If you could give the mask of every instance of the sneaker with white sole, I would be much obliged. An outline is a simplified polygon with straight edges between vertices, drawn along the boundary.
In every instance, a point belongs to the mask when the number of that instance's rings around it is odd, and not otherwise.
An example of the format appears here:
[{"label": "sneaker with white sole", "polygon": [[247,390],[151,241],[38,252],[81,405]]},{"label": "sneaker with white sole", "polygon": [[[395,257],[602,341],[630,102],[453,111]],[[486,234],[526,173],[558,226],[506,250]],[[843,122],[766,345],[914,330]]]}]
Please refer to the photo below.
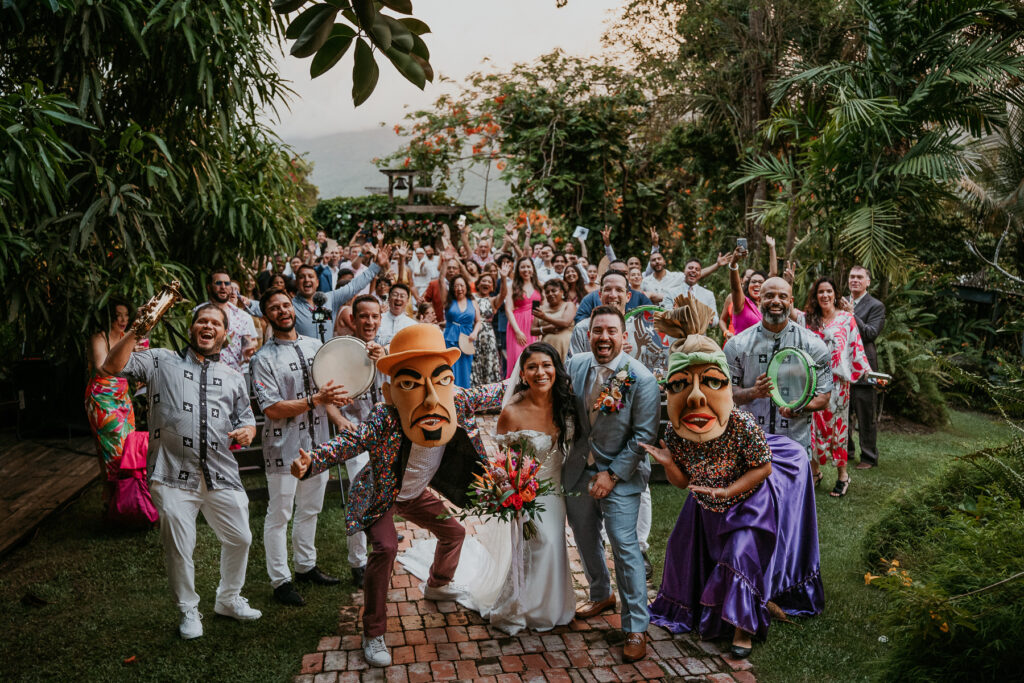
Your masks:
[{"label": "sneaker with white sole", "polygon": [[197,607],[192,607],[184,612],[179,627],[179,634],[184,639],[193,639],[203,636],[202,616]]},{"label": "sneaker with white sole", "polygon": [[466,587],[454,582],[449,582],[448,584],[436,587],[425,585],[423,589],[423,594],[425,599],[436,601],[450,600],[453,601],[464,596],[468,590]]},{"label": "sneaker with white sole", "polygon": [[372,666],[382,668],[391,666],[392,662],[392,657],[386,645],[384,635],[371,638],[364,637],[363,644],[364,659]]},{"label": "sneaker with white sole", "polygon": [[262,616],[262,612],[249,606],[247,599],[237,595],[230,603],[217,602],[214,609],[215,613],[220,616],[229,617],[241,621],[246,621],[257,620]]}]

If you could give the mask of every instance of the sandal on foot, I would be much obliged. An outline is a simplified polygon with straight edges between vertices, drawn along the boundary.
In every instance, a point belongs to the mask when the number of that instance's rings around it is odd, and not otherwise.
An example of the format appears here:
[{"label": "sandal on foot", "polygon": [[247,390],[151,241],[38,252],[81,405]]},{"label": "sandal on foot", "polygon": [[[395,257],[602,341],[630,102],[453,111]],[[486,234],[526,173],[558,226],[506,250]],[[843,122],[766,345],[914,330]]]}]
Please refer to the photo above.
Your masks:
[{"label": "sandal on foot", "polygon": [[820,484],[824,477],[824,472],[819,471],[817,475],[812,475],[813,483],[814,487],[816,487]]},{"label": "sandal on foot", "polygon": [[848,490],[850,482],[850,479],[842,480],[837,480],[834,489],[830,492],[830,496],[835,497],[841,497],[845,496]]}]

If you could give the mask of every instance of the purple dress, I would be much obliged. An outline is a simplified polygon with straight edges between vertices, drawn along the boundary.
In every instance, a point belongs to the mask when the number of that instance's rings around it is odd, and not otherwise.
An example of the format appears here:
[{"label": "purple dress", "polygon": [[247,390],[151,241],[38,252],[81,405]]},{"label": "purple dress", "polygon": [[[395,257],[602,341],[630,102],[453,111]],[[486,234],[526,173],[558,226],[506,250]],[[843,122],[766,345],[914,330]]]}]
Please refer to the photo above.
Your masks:
[{"label": "purple dress", "polygon": [[758,487],[733,499],[714,501],[700,494],[690,494],[668,541],[661,588],[649,609],[652,622],[676,633],[696,630],[705,639],[731,637],[736,626],[763,639],[771,622],[767,605],[770,600],[791,616],[812,616],[824,609],[824,592],[821,580],[815,502],[811,475],[805,449],[787,437],[763,434],[751,415],[734,409],[724,435],[703,444],[687,441],[670,431],[666,441],[676,463],[691,479],[691,484],[721,487],[731,483],[749,469],[770,460],[773,472]]}]

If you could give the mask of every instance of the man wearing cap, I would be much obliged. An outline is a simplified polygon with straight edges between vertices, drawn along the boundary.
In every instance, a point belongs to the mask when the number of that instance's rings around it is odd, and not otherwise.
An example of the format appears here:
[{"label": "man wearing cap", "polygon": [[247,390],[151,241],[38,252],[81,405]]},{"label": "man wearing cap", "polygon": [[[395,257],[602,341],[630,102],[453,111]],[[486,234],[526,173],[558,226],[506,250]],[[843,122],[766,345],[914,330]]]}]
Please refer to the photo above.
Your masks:
[{"label": "man wearing cap", "polygon": [[369,451],[370,461],[352,484],[346,518],[348,535],[364,531],[372,545],[364,580],[363,652],[367,663],[384,668],[392,663],[384,638],[387,627],[386,600],[397,550],[397,535],[393,519],[395,513],[433,533],[439,539],[423,596],[432,600],[455,600],[466,590],[452,583],[466,531],[455,519],[439,517],[447,513],[445,506],[427,487],[437,490],[459,508],[470,502],[467,495],[474,474],[482,474],[486,456],[474,413],[499,409],[504,391],[503,382],[465,390],[455,386],[452,366],[462,353],[456,348],[446,348],[443,336],[437,325],[416,324],[399,331],[390,342],[389,354],[377,359],[377,370],[392,379],[381,387],[387,404],[378,404],[364,422],[308,453],[302,449],[292,465],[292,474],[301,479],[314,476],[333,465]]}]

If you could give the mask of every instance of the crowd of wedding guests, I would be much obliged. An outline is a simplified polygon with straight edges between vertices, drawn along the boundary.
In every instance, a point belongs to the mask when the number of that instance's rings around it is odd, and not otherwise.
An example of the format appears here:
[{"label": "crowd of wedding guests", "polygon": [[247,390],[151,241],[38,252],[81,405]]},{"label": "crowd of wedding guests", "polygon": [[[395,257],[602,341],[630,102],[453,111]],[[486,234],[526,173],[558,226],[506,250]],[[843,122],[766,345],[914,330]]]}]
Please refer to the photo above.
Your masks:
[{"label": "crowd of wedding guests", "polygon": [[[617,309],[621,315],[645,306],[671,310],[679,296],[689,294],[712,309],[709,327],[724,336],[736,404],[751,412],[764,432],[789,436],[808,452],[815,486],[824,478],[820,467],[831,461],[839,471],[831,496],[843,497],[851,486],[848,466],[854,443],[848,421],[855,415],[860,433],[860,469],[876,466],[876,390],[867,380],[877,364],[873,345],[884,324],[885,306],[869,294],[870,272],[860,265],[849,270],[845,290],[830,277],[819,277],[808,290],[803,308],[793,304],[794,263],[786,263],[780,275],[774,240],[768,238],[768,272],[751,267],[744,243],[707,264],[690,258],[679,272],[670,270],[654,229],[646,257],[615,254],[609,229],[602,230],[603,254],[588,253],[585,236],[563,243],[554,241],[546,224],[537,231],[510,223],[499,238],[492,228],[472,229],[460,221],[453,228],[439,223],[436,240],[386,241],[386,225],[362,227],[344,244],[320,232],[291,255],[275,255],[253,270],[214,270],[207,281],[209,300],[193,308],[190,342],[195,358],[137,360],[148,343],[127,333],[134,309],[126,302],[114,303],[110,327],[91,338],[91,377],[85,401],[107,482],[116,482],[125,439],[136,427],[126,378],[159,383],[165,372],[202,373],[202,393],[173,398],[202,421],[188,426],[151,408],[151,418],[168,420],[189,448],[207,441],[207,403],[223,402],[211,415],[248,410],[249,383],[243,397],[222,395],[232,380],[207,369],[215,360],[251,379],[267,422],[263,437],[267,469],[284,477],[272,491],[265,530],[268,568],[277,601],[295,606],[303,603],[288,571],[286,532],[294,508],[293,549],[297,580],[328,585],[339,581],[317,568],[313,539],[324,488],[306,489],[286,474],[295,449],[290,440],[294,417],[319,440],[325,440],[329,423],[343,430],[366,418],[380,397],[377,385],[359,402],[339,411],[339,388],[311,386],[306,369],[321,342],[345,335],[385,348],[399,331],[417,323],[437,324],[447,346],[462,351],[453,368],[455,385],[465,388],[485,386],[511,376],[526,348],[544,341],[564,360],[586,349],[592,310]],[[182,525],[164,531],[169,574],[184,617],[180,631],[185,638],[202,635],[187,548],[193,543],[195,514],[229,474],[208,467],[204,450],[201,471],[158,472],[162,509],[181,511]],[[819,355],[822,392],[800,417],[771,407],[761,370],[748,377],[748,358],[765,358],[786,334],[794,337],[794,344],[828,349]],[[235,533],[227,560],[235,574],[222,580],[216,611],[243,620],[261,616],[239,595],[249,539]],[[247,509],[237,496],[219,503],[224,538],[248,523]],[[366,543],[355,535],[349,539],[352,577],[361,583],[366,563]],[[254,427],[229,432],[235,448],[249,444],[256,435]],[[195,482],[196,500],[172,490],[176,480]],[[622,351],[638,354],[645,341],[631,335]],[[646,532],[638,527],[645,559],[650,505],[648,492]],[[728,270],[728,286],[710,277],[720,269]],[[350,478],[366,463],[348,462]],[[171,460],[183,445],[163,447]],[[211,372],[210,394],[206,394],[206,372]],[[211,453],[228,447],[213,442]]]}]

